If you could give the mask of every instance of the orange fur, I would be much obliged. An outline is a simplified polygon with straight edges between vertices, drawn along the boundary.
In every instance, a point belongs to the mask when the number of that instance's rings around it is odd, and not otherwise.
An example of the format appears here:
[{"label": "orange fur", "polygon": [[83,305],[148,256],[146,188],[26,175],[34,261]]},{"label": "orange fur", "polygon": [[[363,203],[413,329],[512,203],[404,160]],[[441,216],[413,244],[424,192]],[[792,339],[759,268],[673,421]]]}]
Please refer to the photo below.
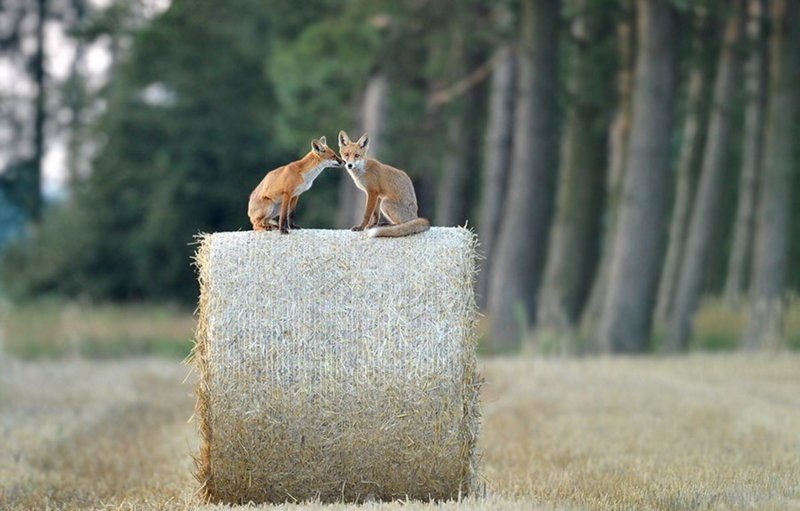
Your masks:
[{"label": "orange fur", "polygon": [[[289,227],[296,228],[293,222],[293,216],[300,194],[310,188],[314,180],[324,168],[341,165],[342,161],[334,151],[327,146],[324,136],[311,142],[312,150],[301,159],[270,171],[250,194],[248,209],[248,214],[254,231],[269,230],[277,228],[284,234],[288,233]],[[278,216],[277,226],[271,222]]]}]

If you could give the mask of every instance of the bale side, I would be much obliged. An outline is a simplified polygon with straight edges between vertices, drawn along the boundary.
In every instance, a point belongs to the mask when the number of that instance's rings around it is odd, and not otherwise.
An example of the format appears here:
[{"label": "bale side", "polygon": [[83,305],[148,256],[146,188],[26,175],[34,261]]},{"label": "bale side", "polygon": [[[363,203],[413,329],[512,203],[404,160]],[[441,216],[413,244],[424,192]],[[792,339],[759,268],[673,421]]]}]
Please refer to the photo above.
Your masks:
[{"label": "bale side", "polygon": [[475,487],[479,414],[474,327],[475,236],[468,230],[437,228],[417,236],[396,240],[374,240],[346,231],[299,231],[285,237],[272,233],[224,233],[203,237],[197,255],[201,292],[194,362],[199,376],[196,412],[202,447],[197,458],[197,476],[207,501],[234,503],[307,500],[340,501],[405,498],[443,500],[466,495]]},{"label": "bale side", "polygon": [[208,260],[210,251],[210,234],[201,234],[196,237],[198,247],[194,259],[194,265],[198,274],[198,281],[200,292],[196,314],[198,318],[195,331],[195,342],[189,358],[189,362],[198,376],[195,388],[196,401],[193,419],[197,425],[200,442],[199,453],[194,457],[195,469],[194,475],[199,484],[198,494],[204,502],[212,501],[216,492],[213,487],[211,459],[211,451],[212,437],[209,380],[208,351],[209,342],[207,328],[209,290],[208,286],[209,272]]}]

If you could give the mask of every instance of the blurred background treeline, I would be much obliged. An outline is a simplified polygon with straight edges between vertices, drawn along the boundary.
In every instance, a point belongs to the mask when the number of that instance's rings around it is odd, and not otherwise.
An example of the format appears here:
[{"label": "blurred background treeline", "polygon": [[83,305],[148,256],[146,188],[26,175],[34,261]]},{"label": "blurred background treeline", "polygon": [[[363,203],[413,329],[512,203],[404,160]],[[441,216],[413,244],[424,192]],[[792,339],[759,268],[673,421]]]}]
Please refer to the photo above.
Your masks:
[{"label": "blurred background treeline", "polygon": [[[369,131],[373,156],[406,170],[415,182],[421,213],[437,225],[471,225],[478,231],[485,257],[477,283],[487,350],[584,353],[678,352],[693,349],[800,349],[800,307],[792,297],[800,286],[800,4],[794,0],[308,0],[0,0],[0,294],[12,341],[24,344],[28,336],[58,336],[56,324],[66,324],[81,339],[116,338],[105,350],[129,349],[135,337],[143,347],[173,333],[198,293],[190,263],[195,233],[248,228],[246,197],[265,172],[305,154],[313,137]],[[329,168],[299,202],[298,221],[304,227],[349,228],[360,218],[363,196],[343,171]],[[140,326],[114,330],[127,317]]]}]

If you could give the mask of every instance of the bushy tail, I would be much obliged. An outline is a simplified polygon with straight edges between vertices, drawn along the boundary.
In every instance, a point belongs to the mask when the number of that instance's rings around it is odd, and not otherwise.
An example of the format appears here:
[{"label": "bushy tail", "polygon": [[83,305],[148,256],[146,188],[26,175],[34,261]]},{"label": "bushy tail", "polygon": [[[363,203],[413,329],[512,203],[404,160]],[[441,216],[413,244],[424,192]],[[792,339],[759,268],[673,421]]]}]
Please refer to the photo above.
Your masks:
[{"label": "bushy tail", "polygon": [[430,228],[430,222],[424,218],[417,218],[406,222],[395,225],[375,227],[368,230],[368,235],[371,237],[400,237],[424,232]]}]

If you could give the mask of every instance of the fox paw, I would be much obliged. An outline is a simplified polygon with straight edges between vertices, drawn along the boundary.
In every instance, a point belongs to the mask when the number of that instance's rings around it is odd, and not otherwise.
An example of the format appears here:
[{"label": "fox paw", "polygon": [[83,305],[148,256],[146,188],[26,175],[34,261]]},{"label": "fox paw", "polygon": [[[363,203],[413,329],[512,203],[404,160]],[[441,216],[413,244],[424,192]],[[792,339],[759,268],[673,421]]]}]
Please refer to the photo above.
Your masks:
[{"label": "fox paw", "polygon": [[352,231],[363,231],[364,229],[364,227],[360,225],[359,225],[351,228]]}]

